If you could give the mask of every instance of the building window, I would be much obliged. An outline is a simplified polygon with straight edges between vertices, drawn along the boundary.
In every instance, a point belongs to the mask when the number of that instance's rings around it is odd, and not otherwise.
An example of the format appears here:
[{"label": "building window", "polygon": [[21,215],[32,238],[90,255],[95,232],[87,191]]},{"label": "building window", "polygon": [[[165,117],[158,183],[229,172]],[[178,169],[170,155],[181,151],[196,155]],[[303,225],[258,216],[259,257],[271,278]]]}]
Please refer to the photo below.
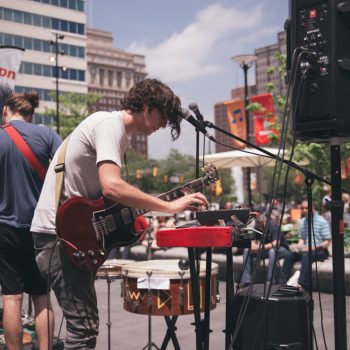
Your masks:
[{"label": "building window", "polygon": [[113,71],[110,71],[109,69],[108,74],[108,84],[109,86],[113,86]]},{"label": "building window", "polygon": [[99,83],[100,85],[104,85],[104,70],[102,69],[100,69],[99,74]]},{"label": "building window", "polygon": [[117,72],[117,87],[120,88],[121,88],[122,84],[122,72],[118,71]]}]

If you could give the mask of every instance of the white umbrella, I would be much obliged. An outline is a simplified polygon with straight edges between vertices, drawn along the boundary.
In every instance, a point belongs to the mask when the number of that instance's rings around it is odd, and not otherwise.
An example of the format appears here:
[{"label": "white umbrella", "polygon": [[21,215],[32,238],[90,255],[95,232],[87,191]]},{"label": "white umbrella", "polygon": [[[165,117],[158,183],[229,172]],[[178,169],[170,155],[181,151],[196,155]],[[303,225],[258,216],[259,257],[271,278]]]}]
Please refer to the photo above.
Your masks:
[{"label": "white umbrella", "polygon": [[[259,151],[252,148],[245,148],[242,150],[237,150],[206,155],[205,156],[205,163],[209,163],[214,165],[219,168],[245,167],[252,167],[271,166],[275,166],[275,159],[271,158],[264,153]],[[277,156],[278,148],[265,148],[263,149]]]}]

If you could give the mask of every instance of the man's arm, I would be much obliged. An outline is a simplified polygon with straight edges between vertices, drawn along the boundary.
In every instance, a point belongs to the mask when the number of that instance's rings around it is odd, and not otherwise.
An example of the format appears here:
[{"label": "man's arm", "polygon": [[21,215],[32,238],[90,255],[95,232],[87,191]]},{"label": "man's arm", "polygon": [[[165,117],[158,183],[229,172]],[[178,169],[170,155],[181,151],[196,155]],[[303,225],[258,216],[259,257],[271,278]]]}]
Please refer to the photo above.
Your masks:
[{"label": "man's arm", "polygon": [[103,195],[106,198],[129,207],[165,212],[174,213],[188,209],[193,210],[197,209],[195,205],[207,205],[208,202],[205,196],[201,193],[188,194],[178,199],[171,202],[167,202],[161,199],[145,193],[123,180],[121,176],[121,168],[111,161],[105,161],[98,164],[98,173]]}]

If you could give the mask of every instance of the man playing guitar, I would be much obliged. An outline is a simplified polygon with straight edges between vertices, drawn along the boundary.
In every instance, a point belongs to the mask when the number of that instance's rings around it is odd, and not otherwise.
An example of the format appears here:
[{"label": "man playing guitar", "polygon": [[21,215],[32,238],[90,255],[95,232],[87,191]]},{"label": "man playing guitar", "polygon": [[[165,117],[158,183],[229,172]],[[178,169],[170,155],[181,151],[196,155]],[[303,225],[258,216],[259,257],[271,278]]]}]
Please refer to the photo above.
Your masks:
[{"label": "man playing guitar", "polygon": [[[122,111],[94,113],[80,123],[70,136],[65,157],[65,171],[60,200],[60,206],[73,197],[84,197],[90,200],[96,200],[102,197],[129,207],[162,212],[175,213],[188,209],[195,210],[197,205],[208,205],[207,199],[203,194],[186,192],[180,197],[172,201],[151,196],[132,186],[122,179],[121,174],[122,159],[130,143],[131,134],[141,132],[148,135],[169,125],[171,129],[172,138],[176,139],[180,133],[180,124],[183,114],[180,100],[168,86],[155,79],[147,79],[136,84],[121,102]],[[55,167],[60,150],[59,149],[50,165],[32,223],[31,229],[36,249],[37,261],[41,273],[49,279],[66,320],[66,349],[94,349],[98,332],[98,315],[96,295],[94,284],[94,272],[89,270],[83,271],[72,264],[65,248],[68,244],[76,250],[76,255],[83,254],[66,238],[57,240],[57,221],[55,203]],[[75,230],[79,229],[80,217],[71,217],[70,221],[75,224]],[[101,249],[100,256],[105,253]],[[96,254],[89,251],[90,255]]]}]

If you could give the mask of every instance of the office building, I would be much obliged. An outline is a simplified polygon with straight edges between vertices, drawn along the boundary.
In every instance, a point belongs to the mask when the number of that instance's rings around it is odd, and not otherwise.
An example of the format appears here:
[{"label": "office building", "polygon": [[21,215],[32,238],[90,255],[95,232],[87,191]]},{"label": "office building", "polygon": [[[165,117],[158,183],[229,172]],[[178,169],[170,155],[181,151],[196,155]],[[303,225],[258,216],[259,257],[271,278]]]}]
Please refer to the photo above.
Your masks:
[{"label": "office building", "polygon": [[279,71],[280,63],[276,56],[276,53],[282,54],[286,54],[286,32],[279,32],[277,36],[277,43],[256,49],[255,54],[258,58],[255,64],[257,94],[265,93],[268,92],[267,87],[268,84],[273,84],[274,88],[272,91],[275,94],[281,95],[285,95],[286,89],[284,79]]},{"label": "office building", "polygon": [[[145,56],[127,52],[113,48],[113,36],[111,32],[89,28],[87,30],[87,76],[88,92],[102,96],[94,106],[94,110],[102,110],[111,111],[119,109],[120,100],[123,98],[133,85],[140,81],[145,79],[146,75],[145,68]],[[131,147],[148,157],[147,135],[139,133],[132,135]]]},{"label": "office building", "polygon": [[[85,1],[81,0],[0,0],[0,45],[16,46],[25,49],[19,73],[16,79],[16,91],[22,91],[26,92],[36,90],[40,95],[40,105],[35,116],[34,122],[55,126],[55,116],[43,116],[46,107],[50,109],[56,110],[56,65],[58,69],[59,81],[59,91],[87,94],[87,87],[85,75],[86,69],[86,60],[85,56],[86,46],[86,15],[84,11]],[[56,50],[58,58],[56,63]]]}]

